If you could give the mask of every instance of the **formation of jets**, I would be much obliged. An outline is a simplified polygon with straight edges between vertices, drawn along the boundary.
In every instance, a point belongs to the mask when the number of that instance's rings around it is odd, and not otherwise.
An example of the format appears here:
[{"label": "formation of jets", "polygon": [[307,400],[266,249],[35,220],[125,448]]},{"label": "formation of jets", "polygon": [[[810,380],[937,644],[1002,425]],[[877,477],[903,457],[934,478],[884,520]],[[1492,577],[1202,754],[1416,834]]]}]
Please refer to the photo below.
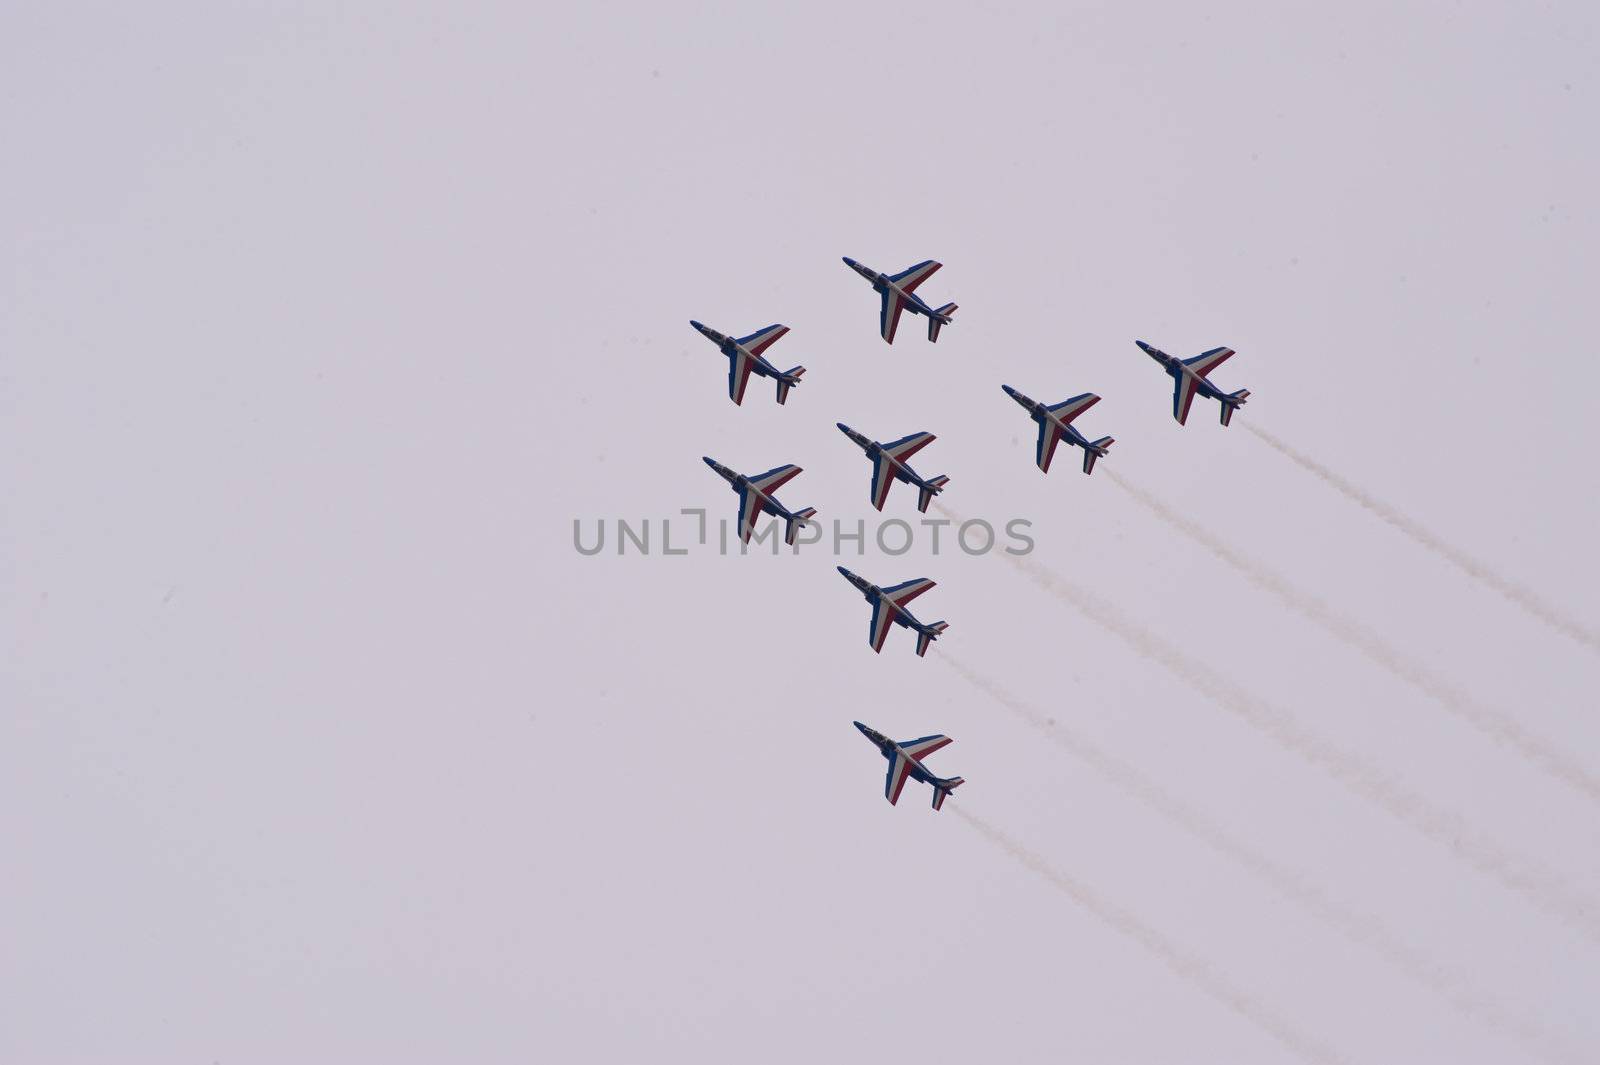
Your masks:
[{"label": "formation of jets", "polygon": [[[894,274],[884,274],[847,257],[842,261],[872,285],[880,300],[880,337],[892,345],[903,312],[927,318],[929,342],[936,342],[942,327],[949,324],[958,306],[953,302],[934,307],[917,294],[918,287],[942,267],[938,261],[925,260]],[[950,480],[944,474],[925,479],[910,467],[910,458],[937,438],[931,432],[917,432],[883,444],[839,422],[836,427],[861,449],[873,466],[868,497],[874,509],[881,511],[896,480],[918,488],[917,510],[924,513]],[[1110,435],[1091,440],[1072,424],[1101,400],[1095,393],[1085,393],[1052,405],[1037,401],[1006,384],[1002,391],[1024,409],[1037,425],[1036,465],[1047,474],[1057,447],[1062,441],[1083,451],[1083,474],[1091,474],[1097,460],[1106,456],[1114,440]],[[805,371],[803,365],[780,371],[764,354],[790,330],[778,323],[737,339],[692,320],[692,327],[714,343],[728,360],[728,395],[740,406],[751,375],[773,379],[778,403],[783,405]],[[892,626],[902,626],[916,633],[916,653],[920,658],[949,625],[944,620],[923,624],[907,608],[912,601],[935,586],[935,581],[921,577],[883,588],[838,565],[837,569],[871,606],[867,644],[880,653]],[[776,491],[803,471],[797,465],[783,465],[760,474],[744,475],[707,457],[705,461],[739,497],[738,524],[740,542],[749,543],[757,520],[765,513],[784,521],[785,542],[794,545],[799,531],[817,514],[812,506],[791,511],[776,499]],[[1226,427],[1250,394],[1247,388],[1225,393],[1208,379],[1211,372],[1235,353],[1228,347],[1215,348],[1189,359],[1178,359],[1140,340],[1135,343],[1173,379],[1173,417],[1183,426],[1196,395],[1219,401],[1221,424]],[[898,743],[858,721],[854,724],[889,762],[884,797],[895,805],[908,778],[932,785],[935,811],[963,780],[959,777],[939,778],[924,766],[923,759],[952,741],[941,734]]]}]

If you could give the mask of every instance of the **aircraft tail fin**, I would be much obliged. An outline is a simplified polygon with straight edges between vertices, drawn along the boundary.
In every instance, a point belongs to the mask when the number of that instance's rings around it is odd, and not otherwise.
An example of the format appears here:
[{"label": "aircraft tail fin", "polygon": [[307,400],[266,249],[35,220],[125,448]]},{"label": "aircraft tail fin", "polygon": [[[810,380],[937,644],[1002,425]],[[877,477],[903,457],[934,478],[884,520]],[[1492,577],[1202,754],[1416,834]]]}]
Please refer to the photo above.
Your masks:
[{"label": "aircraft tail fin", "polygon": [[933,315],[929,317],[928,333],[930,342],[936,342],[942,325],[949,322],[953,314],[957,309],[957,303],[948,303],[935,310]]},{"label": "aircraft tail fin", "polygon": [[940,810],[945,799],[955,788],[964,783],[964,779],[960,777],[953,777],[935,780],[932,804],[934,810]]},{"label": "aircraft tail fin", "polygon": [[1091,473],[1097,458],[1104,456],[1115,439],[1108,436],[1092,441],[1084,450],[1083,470],[1086,475]]},{"label": "aircraft tail fin", "polygon": [[949,480],[948,476],[940,475],[928,480],[925,485],[919,489],[918,511],[925,514],[934,495],[938,493]]},{"label": "aircraft tail fin", "polygon": [[807,524],[816,513],[816,508],[806,507],[787,516],[785,528],[785,542],[792,547],[795,543],[798,530],[802,525]]},{"label": "aircraft tail fin", "polygon": [[930,643],[948,628],[948,623],[941,620],[929,624],[918,632],[916,654],[924,657]]},{"label": "aircraft tail fin", "polygon": [[785,372],[779,378],[777,382],[777,402],[781,405],[785,403],[790,388],[797,383],[805,371],[805,366],[796,366]]},{"label": "aircraft tail fin", "polygon": [[1249,389],[1242,389],[1225,396],[1221,405],[1221,423],[1224,427],[1229,425],[1235,409],[1244,404],[1246,399],[1250,394]]}]

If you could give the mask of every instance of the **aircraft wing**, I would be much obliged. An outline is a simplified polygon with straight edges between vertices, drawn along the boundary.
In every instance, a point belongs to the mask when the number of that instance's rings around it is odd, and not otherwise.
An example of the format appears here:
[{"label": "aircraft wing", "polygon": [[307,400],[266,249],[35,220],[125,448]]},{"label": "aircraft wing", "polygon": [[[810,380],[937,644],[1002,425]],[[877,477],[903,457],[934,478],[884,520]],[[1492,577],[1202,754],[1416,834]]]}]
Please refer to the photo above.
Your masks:
[{"label": "aircraft wing", "polygon": [[882,446],[884,451],[888,451],[898,462],[904,462],[922,448],[936,439],[935,435],[927,432],[917,432]]},{"label": "aircraft wing", "polygon": [[762,493],[770,495],[787,482],[802,472],[802,468],[792,464],[787,464],[750,478],[751,483]]},{"label": "aircraft wing", "polygon": [[742,487],[739,491],[740,506],[739,511],[739,535],[742,542],[748,542],[752,534],[755,522],[759,519],[763,511],[762,497],[758,493]]},{"label": "aircraft wing", "polygon": [[942,264],[932,260],[925,260],[894,275],[890,278],[901,288],[907,292],[915,291],[916,287],[940,269]]},{"label": "aircraft wing", "polygon": [[1091,393],[1081,395],[1046,408],[1064,424],[1069,424],[1077,417],[1100,401],[1100,397]]},{"label": "aircraft wing", "polygon": [[742,405],[742,400],[749,377],[754,364],[753,358],[741,350],[735,352],[730,358],[728,389],[730,397],[736,405]]},{"label": "aircraft wing", "polygon": [[897,607],[903,607],[924,592],[936,586],[936,582],[926,578],[917,578],[894,586],[882,589],[882,597]]},{"label": "aircraft wing", "polygon": [[773,324],[745,337],[737,339],[736,343],[754,355],[760,356],[769,347],[789,331],[789,327],[779,324]]},{"label": "aircraft wing", "polygon": [[904,755],[897,752],[889,761],[885,785],[885,796],[892,805],[896,804],[910,771],[911,761]]},{"label": "aircraft wing", "polygon": [[880,652],[891,624],[898,612],[895,606],[882,597],[873,602],[873,611],[869,624],[869,641],[875,652]]},{"label": "aircraft wing", "polygon": [[1176,374],[1173,415],[1180,425],[1185,424],[1190,407],[1198,388],[1198,380],[1189,374]]},{"label": "aircraft wing", "polygon": [[896,291],[886,288],[882,297],[882,305],[880,315],[880,327],[882,338],[892,344],[904,305],[904,301]]},{"label": "aircraft wing", "polygon": [[899,743],[898,746],[910,757],[920,761],[928,755],[953,742],[949,737],[941,735],[933,735]]},{"label": "aircraft wing", "polygon": [[1037,418],[1039,425],[1039,436],[1036,448],[1036,462],[1042,472],[1047,473],[1057,445],[1062,436],[1058,425],[1049,418]]},{"label": "aircraft wing", "polygon": [[1184,365],[1193,370],[1195,374],[1204,377],[1213,369],[1235,354],[1234,350],[1224,347],[1220,347],[1209,350],[1198,356],[1183,361]]},{"label": "aircraft wing", "polygon": [[881,511],[886,500],[887,493],[894,481],[893,465],[886,455],[880,453],[874,460],[871,488],[871,502],[877,510]]}]

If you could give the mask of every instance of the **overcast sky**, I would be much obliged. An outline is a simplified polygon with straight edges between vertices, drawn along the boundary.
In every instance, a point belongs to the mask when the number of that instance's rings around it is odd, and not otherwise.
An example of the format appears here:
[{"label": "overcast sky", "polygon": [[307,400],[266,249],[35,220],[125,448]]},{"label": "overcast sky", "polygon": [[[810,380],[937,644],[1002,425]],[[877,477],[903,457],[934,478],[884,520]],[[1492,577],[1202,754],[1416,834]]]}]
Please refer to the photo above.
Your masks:
[{"label": "overcast sky", "polygon": [[[1599,656],[1377,518],[1248,431],[1265,429],[1593,631],[1598,627],[1597,22],[1593,5],[979,5],[891,5],[145,5],[10,4],[0,16],[0,484],[0,1058],[19,1062],[856,1061],[908,1055],[935,1062],[1478,1062],[1600,1060],[1600,883],[1600,800],[1490,733],[1515,731],[1588,775],[1600,773]],[[878,439],[934,431],[915,466],[952,479],[942,500],[961,516],[1032,521],[1031,575],[1000,555],[879,551],[865,459],[833,426],[841,420]],[[736,500],[700,456],[749,472],[799,463],[783,502],[868,531],[866,547],[722,557],[680,508],[733,520]],[[946,264],[920,292],[961,307],[936,346],[907,318],[892,348],[877,338],[877,298],[840,255],[892,272],[929,256]],[[1046,477],[1033,466],[1033,428],[1000,384],[1052,403],[1088,390],[1105,397],[1079,424],[1117,442],[1090,479],[1066,451]],[[687,320],[739,334],[788,323],[771,359],[809,371],[783,408],[758,379],[739,408],[726,399],[726,361]],[[872,654],[865,602],[832,569],[840,561],[878,583],[934,578],[915,612],[951,627],[923,660],[903,628]],[[1217,383],[1253,396],[1227,430],[1204,399],[1180,429],[1164,378],[1134,338],[1186,355],[1233,346]],[[880,759],[850,721],[902,738],[949,733],[929,767],[968,781],[939,814],[916,783],[890,808]],[[1139,503],[1112,475],[1192,519],[1258,573],[1255,582]],[[1396,675],[1409,671],[1468,693],[1485,729]],[[651,523],[651,554],[616,556],[615,520]],[[1263,566],[1325,612],[1320,625],[1261,587]],[[1389,669],[1329,634],[1340,623],[1384,647]],[[594,558],[573,549],[573,521],[613,537]],[[915,491],[899,485],[882,515],[916,522]],[[1051,874],[998,846],[961,813],[1011,837]],[[663,518],[689,555],[660,555]]]}]

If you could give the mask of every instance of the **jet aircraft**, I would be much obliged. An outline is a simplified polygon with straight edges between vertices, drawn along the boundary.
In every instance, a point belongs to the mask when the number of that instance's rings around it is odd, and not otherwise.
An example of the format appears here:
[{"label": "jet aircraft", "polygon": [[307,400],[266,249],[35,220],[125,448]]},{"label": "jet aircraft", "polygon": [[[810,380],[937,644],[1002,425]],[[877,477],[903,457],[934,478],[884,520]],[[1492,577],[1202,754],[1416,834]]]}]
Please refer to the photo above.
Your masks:
[{"label": "jet aircraft", "polygon": [[1004,392],[1030,413],[1039,426],[1039,433],[1036,449],[1036,462],[1041,471],[1048,472],[1057,443],[1063,438],[1083,450],[1083,473],[1090,474],[1097,458],[1104,456],[1115,439],[1109,436],[1090,441],[1071,424],[1073,420],[1098,402],[1100,397],[1091,393],[1081,395],[1051,406],[1036,401],[1007,385],[1002,385]]},{"label": "jet aircraft", "polygon": [[803,471],[799,466],[785,465],[755,476],[743,476],[705,456],[703,461],[723,478],[739,496],[739,534],[741,542],[748,543],[756,521],[764,512],[785,520],[785,542],[793,546],[799,526],[807,523],[816,512],[815,508],[808,507],[791,513],[777,501],[774,494],[778,488]]},{"label": "jet aircraft", "polygon": [[869,628],[869,643],[875,652],[881,652],[891,622],[914,630],[917,634],[916,654],[924,656],[930,643],[948,628],[947,622],[939,621],[924,625],[906,610],[906,604],[935,586],[935,582],[925,578],[918,578],[887,588],[881,588],[854,574],[843,566],[837,566],[838,571],[861,592],[873,608]]},{"label": "jet aircraft", "polygon": [[915,433],[886,444],[873,441],[840,422],[836,426],[860,448],[873,463],[870,498],[876,510],[882,511],[890,486],[897,480],[919,487],[918,511],[925,513],[934,495],[938,494],[950,478],[941,475],[925,480],[908,466],[908,461],[918,450],[937,439],[933,434],[925,432]]},{"label": "jet aircraft", "polygon": [[1196,394],[1218,400],[1221,405],[1220,421],[1223,426],[1229,425],[1235,409],[1243,405],[1250,394],[1248,388],[1226,394],[1208,380],[1209,372],[1236,353],[1232,349],[1224,347],[1214,348],[1192,358],[1180,360],[1138,339],[1137,346],[1163,367],[1166,373],[1174,379],[1173,414],[1180,425],[1185,424],[1191,403]]},{"label": "jet aircraft", "polygon": [[728,392],[735,405],[741,405],[748,379],[752,372],[757,376],[774,378],[776,382],[777,403],[784,404],[790,388],[797,384],[806,367],[796,366],[786,371],[780,371],[764,358],[763,352],[790,330],[786,325],[774,324],[742,338],[735,338],[725,335],[692,319],[690,324],[700,333],[714,342],[729,360]]},{"label": "jet aircraft", "polygon": [[898,743],[857,720],[853,725],[873,743],[888,762],[888,767],[885,785],[885,796],[891,805],[896,804],[907,778],[933,785],[932,805],[934,810],[940,810],[945,799],[953,790],[964,782],[962,777],[939,778],[923,765],[922,759],[952,742],[947,736],[935,735]]},{"label": "jet aircraft", "polygon": [[936,342],[942,325],[949,324],[957,306],[954,302],[935,308],[915,294],[915,288],[943,266],[938,261],[926,260],[893,275],[882,274],[848,257],[843,257],[844,263],[871,283],[881,298],[880,327],[882,338],[889,343],[893,342],[902,311],[907,310],[928,317],[928,340]]}]

